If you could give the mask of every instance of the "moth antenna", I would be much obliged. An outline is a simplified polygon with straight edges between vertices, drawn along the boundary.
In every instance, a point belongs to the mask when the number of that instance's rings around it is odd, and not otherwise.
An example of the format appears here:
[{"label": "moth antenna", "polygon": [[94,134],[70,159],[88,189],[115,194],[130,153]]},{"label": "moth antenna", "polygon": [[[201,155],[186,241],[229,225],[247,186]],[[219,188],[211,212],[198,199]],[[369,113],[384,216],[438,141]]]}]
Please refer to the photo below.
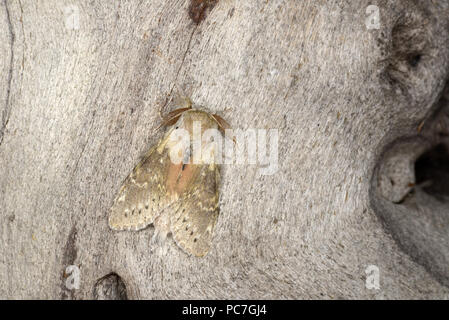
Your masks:
[{"label": "moth antenna", "polygon": [[159,118],[160,116],[161,120],[164,120],[164,116],[162,114],[163,109],[165,109],[165,108],[173,98],[172,94],[173,88],[172,89],[166,98],[164,104],[160,106],[160,108],[158,110]]},{"label": "moth antenna", "polygon": [[167,115],[162,117],[162,121],[163,120],[156,130],[160,129],[163,126],[169,126],[175,124],[183,113],[193,108],[192,107],[191,105],[188,107],[180,108],[172,111],[167,114]]},{"label": "moth antenna", "polygon": [[[172,125],[178,120],[182,113],[188,110],[192,109],[193,104],[190,98],[184,95],[175,82],[173,89],[175,86],[177,90],[175,98],[170,92],[171,99],[169,99],[174,100],[176,106],[177,105],[181,107],[168,113],[167,115],[163,116],[161,111],[162,108],[159,109],[159,115],[162,121],[160,125],[155,129],[158,130],[163,126],[167,126]],[[164,105],[164,108],[168,104],[168,100]]]},{"label": "moth antenna", "polygon": [[[163,122],[165,118],[167,118],[162,115],[162,110],[171,102],[169,101],[175,100],[175,104],[179,104],[183,107],[191,106],[193,104],[192,103],[189,98],[187,98],[182,91],[175,82],[174,84],[166,98],[165,103],[159,108],[158,113]],[[176,94],[175,92],[176,97],[174,97],[173,92],[173,91],[176,86]]]},{"label": "moth antenna", "polygon": [[158,114],[161,120],[162,122],[164,118],[163,119],[162,112],[162,108],[161,106],[158,110]]},{"label": "moth antenna", "polygon": [[[227,121],[222,118],[222,117],[216,114],[211,114],[212,118],[213,118],[220,128],[224,135],[226,129],[232,129],[232,128]],[[233,142],[236,143],[236,140],[234,136],[233,138]]]},{"label": "moth antenna", "polygon": [[227,121],[226,121],[220,116],[216,114],[211,114],[212,118],[214,119],[221,129],[221,130],[230,129],[231,127]]}]

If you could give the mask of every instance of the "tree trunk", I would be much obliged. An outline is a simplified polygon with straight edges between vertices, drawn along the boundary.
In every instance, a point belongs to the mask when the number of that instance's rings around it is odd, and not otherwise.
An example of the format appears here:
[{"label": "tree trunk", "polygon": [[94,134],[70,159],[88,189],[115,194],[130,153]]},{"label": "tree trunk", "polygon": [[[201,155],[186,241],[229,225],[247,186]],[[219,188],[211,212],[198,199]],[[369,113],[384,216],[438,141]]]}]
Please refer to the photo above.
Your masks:
[{"label": "tree trunk", "polygon": [[[167,0],[139,1],[72,1],[72,6],[56,0],[1,0],[0,5],[0,290],[0,298],[81,299],[112,298],[449,298],[449,202],[447,156],[449,48],[449,1],[255,1],[218,0],[207,1]],[[122,183],[145,152],[162,137],[159,112],[165,113],[174,108],[173,99],[177,95],[186,95],[203,109],[225,118],[233,128],[279,130],[277,171],[269,175],[261,174],[262,162],[221,166],[220,212],[209,254],[202,258],[187,255],[169,238],[163,245],[152,244],[153,226],[137,232],[111,230],[108,225],[109,208]]]}]

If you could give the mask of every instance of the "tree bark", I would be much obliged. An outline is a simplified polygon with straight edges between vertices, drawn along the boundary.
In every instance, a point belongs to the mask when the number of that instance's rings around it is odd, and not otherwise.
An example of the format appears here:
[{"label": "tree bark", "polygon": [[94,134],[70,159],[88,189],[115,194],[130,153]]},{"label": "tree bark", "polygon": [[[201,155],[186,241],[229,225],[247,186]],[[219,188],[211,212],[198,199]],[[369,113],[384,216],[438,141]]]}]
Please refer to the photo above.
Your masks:
[{"label": "tree bark", "polygon": [[[79,299],[106,298],[369,298],[449,298],[449,194],[443,186],[439,191],[416,187],[414,161],[437,145],[449,146],[443,129],[448,122],[447,84],[449,65],[449,1],[240,1],[230,0],[208,1],[209,7],[193,7],[188,0],[118,1],[72,1],[72,6],[59,1],[1,0],[0,13],[0,298]],[[149,242],[155,230],[151,227],[138,232],[113,232],[108,226],[109,208],[121,185],[141,157],[161,136],[159,111],[166,112],[173,108],[172,97],[185,94],[203,109],[220,115],[235,128],[277,129],[279,133],[277,172],[271,175],[260,175],[261,164],[223,165],[220,190],[220,213],[209,254],[203,258],[187,256],[169,238],[160,251]],[[373,289],[365,284],[371,275],[369,265],[379,268],[379,289]],[[67,266],[79,267],[80,284],[78,290],[66,285],[72,274]],[[374,12],[366,9],[370,4],[379,7],[379,28],[370,28]]]}]

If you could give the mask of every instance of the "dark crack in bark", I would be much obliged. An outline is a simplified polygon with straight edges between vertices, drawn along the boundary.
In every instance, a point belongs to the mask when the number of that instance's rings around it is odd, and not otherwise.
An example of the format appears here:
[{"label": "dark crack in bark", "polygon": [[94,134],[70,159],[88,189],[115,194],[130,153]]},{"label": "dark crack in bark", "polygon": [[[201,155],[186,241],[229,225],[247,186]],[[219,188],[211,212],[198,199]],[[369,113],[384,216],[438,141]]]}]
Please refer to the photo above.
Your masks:
[{"label": "dark crack in bark", "polygon": [[1,114],[0,137],[0,145],[1,147],[4,137],[5,131],[9,121],[11,104],[10,103],[10,97],[12,77],[13,72],[14,52],[15,35],[11,21],[10,12],[8,6],[7,0],[4,0],[4,4],[6,12],[7,21],[9,34],[10,34],[10,52],[11,50],[10,58],[10,62],[8,74],[8,78],[6,92],[6,97],[4,109]]}]

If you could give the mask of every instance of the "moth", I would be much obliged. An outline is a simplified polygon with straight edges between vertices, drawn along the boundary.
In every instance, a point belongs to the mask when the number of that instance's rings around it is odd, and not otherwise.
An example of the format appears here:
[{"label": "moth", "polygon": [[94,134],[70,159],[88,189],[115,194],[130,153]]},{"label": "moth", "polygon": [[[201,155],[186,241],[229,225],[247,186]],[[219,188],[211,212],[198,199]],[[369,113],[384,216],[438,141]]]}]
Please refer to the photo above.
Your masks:
[{"label": "moth", "polygon": [[[223,136],[224,130],[230,127],[225,120],[217,115],[193,108],[189,101],[188,106],[171,111],[163,119],[161,126],[167,126],[168,130],[162,139],[148,151],[126,179],[120,189],[111,208],[109,216],[109,227],[114,230],[140,230],[153,223],[155,230],[153,240],[164,240],[170,233],[178,246],[187,253],[199,257],[206,255],[210,249],[212,237],[219,213],[219,202],[220,164],[215,161],[214,157],[196,157],[198,152],[194,150],[194,126],[200,126],[201,136],[209,129],[215,129]],[[203,153],[205,149],[211,152],[216,152],[212,139],[201,139],[199,144]],[[186,144],[181,146],[174,136],[181,131],[187,134],[190,139]],[[183,161],[173,161],[174,154]]]}]

